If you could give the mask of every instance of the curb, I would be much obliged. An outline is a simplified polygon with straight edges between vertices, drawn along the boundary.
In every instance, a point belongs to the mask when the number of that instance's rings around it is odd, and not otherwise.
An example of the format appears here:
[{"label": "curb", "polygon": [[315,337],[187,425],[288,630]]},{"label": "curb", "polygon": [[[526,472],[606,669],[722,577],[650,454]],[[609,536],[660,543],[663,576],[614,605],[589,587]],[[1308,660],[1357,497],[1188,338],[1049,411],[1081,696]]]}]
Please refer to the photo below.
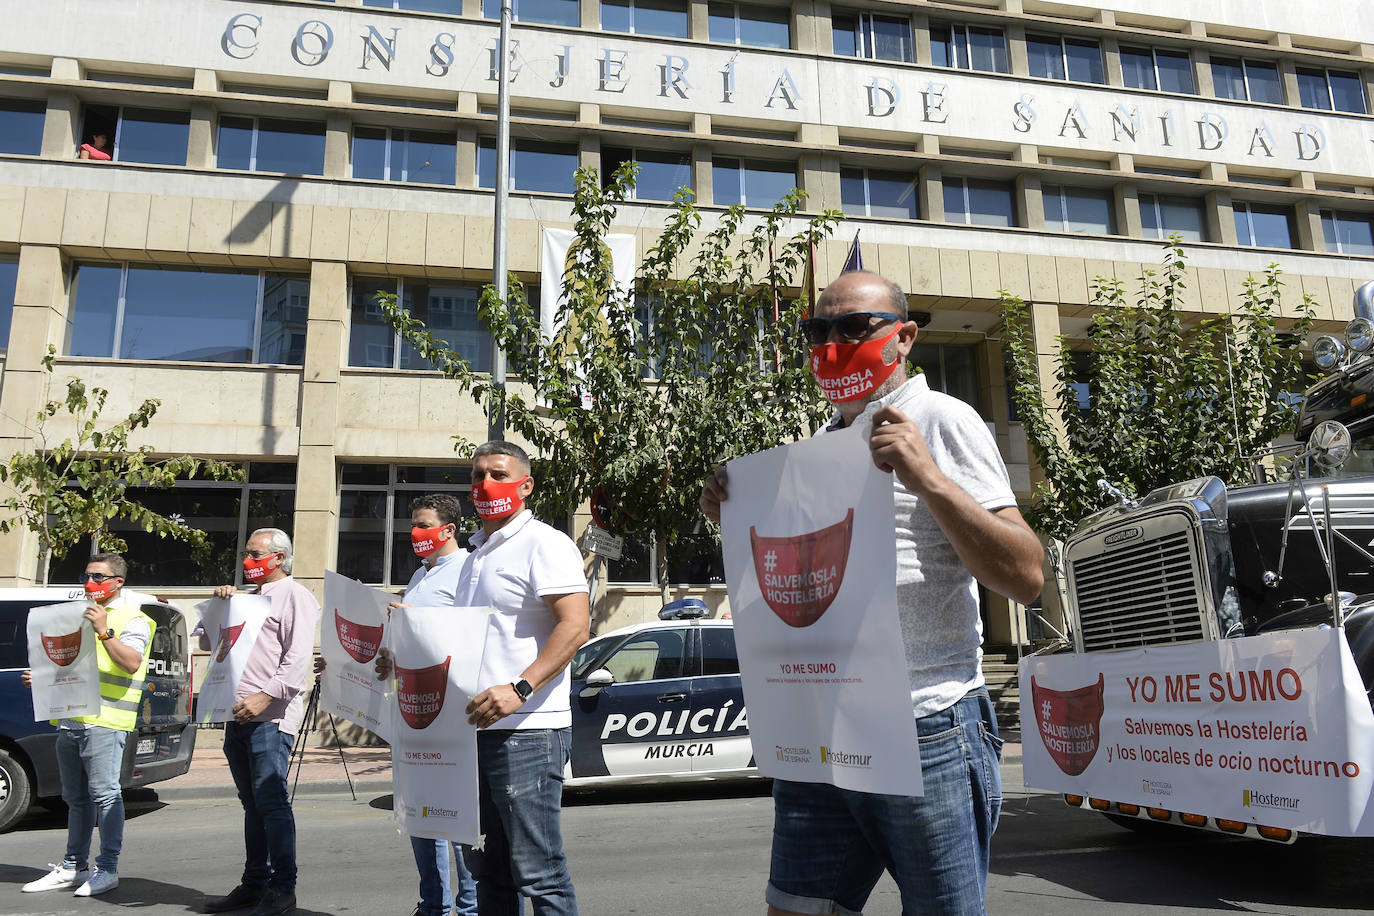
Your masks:
[{"label": "curb", "polygon": [[[211,785],[163,786],[153,785],[145,788],[154,793],[159,801],[189,801],[209,799],[237,799],[237,790],[233,785],[215,784]],[[303,796],[320,794],[349,793],[349,783],[345,780],[323,780],[303,781],[295,789],[295,794]],[[392,783],[390,779],[384,780],[369,779],[352,781],[353,789],[358,794],[360,802],[365,801],[364,795],[392,794]]]}]

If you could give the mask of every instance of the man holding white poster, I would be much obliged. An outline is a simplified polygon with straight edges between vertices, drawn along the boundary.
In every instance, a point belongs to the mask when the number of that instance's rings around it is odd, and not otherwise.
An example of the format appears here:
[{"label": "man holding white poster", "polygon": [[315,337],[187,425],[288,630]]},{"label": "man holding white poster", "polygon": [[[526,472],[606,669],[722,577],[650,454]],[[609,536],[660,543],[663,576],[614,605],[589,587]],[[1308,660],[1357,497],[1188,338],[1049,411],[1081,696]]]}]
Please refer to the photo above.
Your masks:
[{"label": "man holding white poster", "polygon": [[[906,913],[983,914],[990,839],[1000,811],[1000,739],[980,669],[981,631],[977,583],[1022,602],[1034,601],[1043,583],[1040,542],[1021,517],[996,445],[978,413],[958,400],[930,390],[923,375],[907,377],[906,360],[916,340],[918,325],[907,319],[907,299],[899,287],[877,275],[856,270],[842,275],[819,296],[813,317],[803,322],[813,374],[837,412],[823,434],[869,426],[867,461],[892,475],[898,611],[908,667],[909,692],[918,730],[924,796],[910,797],[864,793],[820,783],[774,780],[775,826],[767,898],[770,914],[859,914],[884,868],[894,875]],[[719,521],[729,482],[723,467],[705,480],[700,507],[709,518]],[[853,465],[815,479],[813,486],[833,488]]]},{"label": "man holding white poster", "polygon": [[[117,863],[122,848],[124,812],[120,779],[127,737],[135,729],[147,671],[148,652],[157,624],[140,610],[140,596],[122,592],[127,570],[124,558],[116,554],[93,554],[81,578],[89,602],[78,631],[56,637],[56,646],[43,645],[47,656],[61,658],[83,640],[87,622],[99,641],[96,651],[99,685],[99,707],[95,714],[59,719],[56,752],[63,797],[68,806],[68,832],[66,854],[49,874],[25,885],[22,890],[28,893],[76,887],[75,896],[95,896],[115,888],[119,882]],[[87,871],[92,832],[98,825],[101,845],[93,870]],[[31,672],[25,671],[20,678],[27,687],[32,685]]]}]

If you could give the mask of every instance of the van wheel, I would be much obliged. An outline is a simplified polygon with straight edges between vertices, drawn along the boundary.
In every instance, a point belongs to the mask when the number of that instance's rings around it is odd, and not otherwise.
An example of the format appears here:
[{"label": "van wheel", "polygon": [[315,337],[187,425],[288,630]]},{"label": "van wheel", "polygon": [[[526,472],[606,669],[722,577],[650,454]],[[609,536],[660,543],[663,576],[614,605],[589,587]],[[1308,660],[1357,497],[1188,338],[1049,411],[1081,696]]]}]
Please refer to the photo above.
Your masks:
[{"label": "van wheel", "polygon": [[29,776],[22,765],[4,750],[0,750],[0,832],[8,831],[28,812],[31,799],[31,786]]}]

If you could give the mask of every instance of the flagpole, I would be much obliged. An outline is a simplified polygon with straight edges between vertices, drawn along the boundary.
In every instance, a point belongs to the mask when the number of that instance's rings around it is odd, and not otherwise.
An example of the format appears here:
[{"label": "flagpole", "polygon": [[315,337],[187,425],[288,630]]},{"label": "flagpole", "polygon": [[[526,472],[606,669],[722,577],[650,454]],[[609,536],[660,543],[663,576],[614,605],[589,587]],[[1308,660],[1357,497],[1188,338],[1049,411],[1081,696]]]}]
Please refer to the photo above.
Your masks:
[{"label": "flagpole", "polygon": [[[509,101],[509,53],[512,12],[512,0],[501,0],[498,51],[498,129],[495,170],[495,196],[493,258],[493,279],[497,295],[504,309],[507,300],[507,231],[509,187],[510,118]],[[497,400],[493,403],[488,420],[488,440],[504,439],[504,400],[506,384],[506,356],[493,336],[491,379]]]}]

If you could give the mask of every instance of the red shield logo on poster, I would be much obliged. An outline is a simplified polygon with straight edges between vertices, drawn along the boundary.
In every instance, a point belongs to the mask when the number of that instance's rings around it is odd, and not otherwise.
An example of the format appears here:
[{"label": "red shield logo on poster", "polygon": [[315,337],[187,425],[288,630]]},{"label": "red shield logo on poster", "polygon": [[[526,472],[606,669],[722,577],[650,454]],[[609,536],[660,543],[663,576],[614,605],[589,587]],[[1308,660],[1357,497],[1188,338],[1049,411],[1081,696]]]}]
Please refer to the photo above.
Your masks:
[{"label": "red shield logo on poster", "polygon": [[82,632],[80,628],[74,633],[58,636],[40,635],[45,654],[55,664],[61,667],[66,667],[74,662],[80,651],[82,640]]},{"label": "red shield logo on poster", "polygon": [[844,576],[852,538],[854,509],[850,508],[842,521],[816,531],[795,536],[767,537],[758,535],[754,526],[750,528],[751,546],[756,574],[765,602],[785,624],[799,628],[812,625],[825,613],[837,594]]},{"label": "red shield logo on poster", "polygon": [[1067,775],[1077,776],[1087,768],[1097,752],[1100,741],[1100,724],[1104,709],[1104,676],[1100,672],[1097,683],[1068,691],[1052,690],[1039,685],[1033,675],[1031,685],[1038,728],[1043,744],[1060,769]]},{"label": "red shield logo on poster", "polygon": [[356,662],[365,663],[372,660],[377,655],[385,625],[367,626],[342,618],[336,607],[334,614],[337,636],[342,647]]},{"label": "red shield logo on poster", "polygon": [[418,669],[406,668],[396,665],[395,670],[398,681],[398,706],[403,719],[412,729],[421,730],[430,725],[442,710],[448,682],[448,673],[451,656],[447,656],[442,663]]},{"label": "red shield logo on poster", "polygon": [[221,627],[219,640],[216,651],[216,662],[224,662],[243,630],[244,623],[227,627]]}]

